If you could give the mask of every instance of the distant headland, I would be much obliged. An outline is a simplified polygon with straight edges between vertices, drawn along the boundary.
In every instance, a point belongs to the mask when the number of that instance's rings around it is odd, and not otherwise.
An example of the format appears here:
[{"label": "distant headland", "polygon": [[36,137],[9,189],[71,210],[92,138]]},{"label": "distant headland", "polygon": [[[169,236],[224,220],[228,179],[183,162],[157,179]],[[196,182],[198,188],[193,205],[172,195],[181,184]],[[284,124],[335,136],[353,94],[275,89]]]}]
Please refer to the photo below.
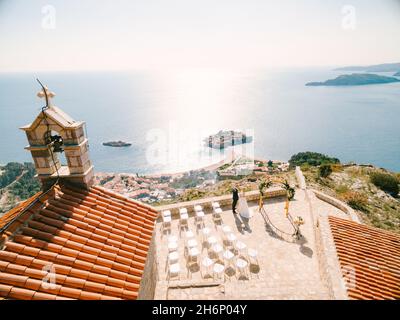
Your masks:
[{"label": "distant headland", "polygon": [[400,73],[400,63],[386,63],[382,64],[373,65],[365,66],[352,66],[342,67],[334,69],[334,71],[348,71],[369,72],[396,72]]},{"label": "distant headland", "polygon": [[347,75],[341,75],[334,79],[330,79],[323,82],[312,82],[306,83],[306,86],[354,86],[359,85],[380,84],[396,82],[400,82],[400,79],[392,77],[378,75],[374,74],[362,73],[354,73]]}]

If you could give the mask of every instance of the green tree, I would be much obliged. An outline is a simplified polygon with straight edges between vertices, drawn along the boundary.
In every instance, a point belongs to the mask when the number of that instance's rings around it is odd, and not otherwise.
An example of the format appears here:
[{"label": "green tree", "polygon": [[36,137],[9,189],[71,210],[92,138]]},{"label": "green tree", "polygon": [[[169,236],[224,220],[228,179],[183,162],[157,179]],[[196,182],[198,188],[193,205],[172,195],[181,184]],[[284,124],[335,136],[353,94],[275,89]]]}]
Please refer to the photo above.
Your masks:
[{"label": "green tree", "polygon": [[301,166],[305,164],[307,164],[311,166],[318,166],[322,164],[339,164],[340,160],[336,158],[330,157],[326,155],[320,153],[312,152],[301,152],[294,155],[290,158],[289,163],[292,168],[296,166]]}]

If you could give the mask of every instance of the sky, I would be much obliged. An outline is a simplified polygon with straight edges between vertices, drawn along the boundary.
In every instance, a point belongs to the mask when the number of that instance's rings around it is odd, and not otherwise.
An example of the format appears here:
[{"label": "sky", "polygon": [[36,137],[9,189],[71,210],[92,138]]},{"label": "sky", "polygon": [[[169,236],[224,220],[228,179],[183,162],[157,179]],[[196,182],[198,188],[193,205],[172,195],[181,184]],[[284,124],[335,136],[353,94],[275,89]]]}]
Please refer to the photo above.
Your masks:
[{"label": "sky", "polygon": [[400,62],[400,0],[322,0],[283,0],[279,1],[259,0],[86,0],[29,0],[0,0],[0,72],[105,70],[158,69],[197,67],[212,67],[233,68],[334,66]]}]

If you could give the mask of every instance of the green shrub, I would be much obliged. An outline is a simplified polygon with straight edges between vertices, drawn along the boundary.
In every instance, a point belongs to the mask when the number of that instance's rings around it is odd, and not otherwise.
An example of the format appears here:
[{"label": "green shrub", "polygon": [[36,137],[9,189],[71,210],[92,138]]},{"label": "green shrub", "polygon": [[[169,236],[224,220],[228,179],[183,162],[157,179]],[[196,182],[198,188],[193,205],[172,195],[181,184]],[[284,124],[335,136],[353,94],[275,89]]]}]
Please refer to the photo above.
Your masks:
[{"label": "green shrub", "polygon": [[318,172],[320,177],[324,178],[328,177],[332,172],[332,168],[331,165],[327,164],[323,164],[319,167]]},{"label": "green shrub", "polygon": [[300,167],[303,172],[305,171],[309,171],[310,169],[310,165],[307,163],[304,164],[300,166]]},{"label": "green shrub", "polygon": [[399,183],[398,179],[390,174],[380,173],[373,173],[370,175],[370,179],[373,184],[382,190],[392,195],[393,196],[398,196],[399,190]]},{"label": "green shrub", "polygon": [[348,205],[354,209],[363,211],[367,211],[367,207],[368,201],[367,197],[359,192],[353,191],[349,191],[344,193],[341,197]]},{"label": "green shrub", "polygon": [[349,190],[349,188],[345,185],[340,185],[336,187],[335,191],[339,194],[343,194],[348,192]]}]

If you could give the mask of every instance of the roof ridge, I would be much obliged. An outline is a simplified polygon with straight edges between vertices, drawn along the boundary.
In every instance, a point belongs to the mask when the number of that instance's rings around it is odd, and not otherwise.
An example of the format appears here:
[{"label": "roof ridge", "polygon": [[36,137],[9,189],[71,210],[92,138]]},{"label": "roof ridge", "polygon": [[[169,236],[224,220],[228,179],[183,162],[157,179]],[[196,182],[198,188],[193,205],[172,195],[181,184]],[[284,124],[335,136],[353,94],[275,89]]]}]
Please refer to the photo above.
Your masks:
[{"label": "roof ridge", "polygon": [[367,229],[371,231],[380,233],[384,233],[395,238],[400,240],[400,234],[397,233],[389,230],[383,229],[377,227],[364,224],[353,221],[351,221],[347,219],[340,218],[335,216],[329,215],[328,218],[330,220],[335,220],[342,223],[343,224],[350,225],[355,228],[360,229]]}]

